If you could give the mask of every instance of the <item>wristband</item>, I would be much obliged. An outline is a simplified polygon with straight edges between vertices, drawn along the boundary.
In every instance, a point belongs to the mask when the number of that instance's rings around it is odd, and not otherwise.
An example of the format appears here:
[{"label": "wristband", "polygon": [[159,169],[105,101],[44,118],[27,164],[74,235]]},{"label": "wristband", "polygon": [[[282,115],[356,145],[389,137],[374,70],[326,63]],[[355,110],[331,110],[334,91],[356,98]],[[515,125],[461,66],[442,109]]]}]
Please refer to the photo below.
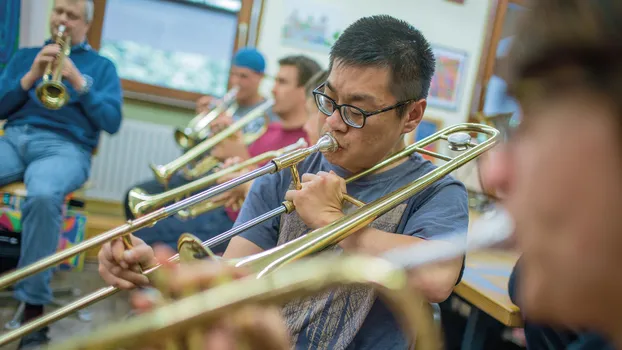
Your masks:
[{"label": "wristband", "polygon": [[83,95],[87,93],[90,89],[93,83],[93,79],[88,75],[84,74],[82,77],[84,82],[83,83],[79,90],[77,91],[79,95]]}]

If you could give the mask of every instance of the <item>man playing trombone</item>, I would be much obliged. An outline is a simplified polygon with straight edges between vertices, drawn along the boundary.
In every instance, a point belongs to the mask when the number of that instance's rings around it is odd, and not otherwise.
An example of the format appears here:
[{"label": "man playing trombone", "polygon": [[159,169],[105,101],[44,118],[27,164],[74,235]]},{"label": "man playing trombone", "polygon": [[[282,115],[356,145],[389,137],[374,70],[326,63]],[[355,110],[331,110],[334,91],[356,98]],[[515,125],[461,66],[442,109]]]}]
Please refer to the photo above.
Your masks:
[{"label": "man playing trombone", "polygon": [[[256,178],[235,224],[241,224],[280,205],[284,198],[292,200],[296,208],[294,212],[256,226],[232,239],[224,255],[226,259],[248,256],[286,243],[306,233],[335,221],[353,208],[342,201],[345,191],[364,202],[369,202],[410,182],[434,168],[432,164],[416,154],[376,173],[365,176],[346,185],[344,178],[370,168],[404,147],[404,136],[414,130],[422,119],[426,106],[426,99],[435,65],[432,50],[422,33],[407,23],[388,16],[374,16],[358,20],[343,33],[332,48],[328,80],[313,90],[322,121],[322,133],[331,133],[340,146],[334,153],[312,155],[299,165],[298,170],[303,174],[301,189],[291,188],[292,176],[288,171]],[[320,348],[343,349],[354,345],[357,349],[385,348],[408,348],[409,344],[400,332],[396,321],[382,301],[377,300],[371,288],[340,288],[316,297],[289,303],[282,310],[296,348]],[[463,185],[450,177],[445,177],[376,220],[370,225],[332,247],[333,252],[358,252],[376,255],[391,249],[437,238],[442,234],[457,231],[467,232],[468,222],[467,194]],[[148,279],[121,267],[141,262],[152,262],[153,251],[135,237],[136,249],[124,253],[120,242],[105,245],[100,253],[100,273],[107,282],[123,288],[146,284]],[[439,302],[446,299],[459,279],[464,260],[459,258],[419,272],[412,280],[430,302]]]},{"label": "man playing trombone", "polygon": [[[116,133],[120,129],[122,97],[121,85],[114,65],[107,59],[99,55],[86,43],[86,35],[93,17],[94,6],[92,0],[55,0],[50,19],[51,35],[56,38],[62,25],[71,39],[69,57],[64,57],[62,62],[57,62],[56,58],[61,49],[60,45],[49,40],[42,48],[28,48],[17,51],[0,76],[0,119],[7,120],[5,127],[5,136],[0,137],[0,186],[23,180],[26,186],[27,196],[22,211],[21,251],[18,268],[32,263],[55,252],[61,230],[62,210],[65,196],[81,187],[89,176],[92,152],[97,146],[100,132]],[[47,270],[22,281],[15,286],[15,297],[26,304],[23,322],[43,314],[43,306],[51,302],[52,294],[50,287],[51,271]],[[69,98],[65,105],[51,109],[39,98],[37,92],[48,65],[55,66],[62,63],[63,67],[62,74],[64,87]],[[22,338],[20,347],[45,343],[47,328]]]},{"label": "man playing trombone", "polygon": [[[242,136],[233,137],[224,141],[212,151],[212,155],[220,157],[234,156],[236,161],[225,161],[226,166],[257,156],[265,152],[280,149],[295,143],[301,138],[306,140],[307,136],[303,128],[308,118],[304,104],[305,100],[304,83],[312,76],[320,70],[319,64],[306,56],[286,56],[279,60],[279,70],[275,78],[275,82],[272,92],[274,103],[272,110],[279,120],[269,124],[265,133],[247,147],[242,141]],[[149,244],[164,243],[175,248],[178,239],[184,232],[191,232],[204,241],[231,228],[236,218],[242,199],[236,193],[236,188],[231,193],[227,193],[211,201],[223,201],[227,207],[218,207],[206,213],[197,215],[196,219],[184,220],[173,216],[160,221],[154,226],[137,231],[136,236],[142,239]],[[227,245],[223,244],[213,250],[217,253],[222,253]],[[219,121],[224,126],[232,120]],[[256,165],[261,167],[265,162]]]}]

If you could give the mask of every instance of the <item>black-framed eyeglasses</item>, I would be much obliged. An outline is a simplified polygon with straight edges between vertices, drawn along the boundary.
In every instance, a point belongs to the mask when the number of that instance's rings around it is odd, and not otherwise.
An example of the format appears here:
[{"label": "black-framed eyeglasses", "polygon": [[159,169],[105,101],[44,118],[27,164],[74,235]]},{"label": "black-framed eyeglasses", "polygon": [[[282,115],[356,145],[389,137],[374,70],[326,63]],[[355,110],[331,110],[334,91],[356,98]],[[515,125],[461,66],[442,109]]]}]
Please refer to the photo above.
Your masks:
[{"label": "black-framed eyeglasses", "polygon": [[360,128],[364,127],[367,118],[371,116],[386,112],[405,105],[416,100],[412,99],[400,102],[385,108],[380,109],[372,112],[368,112],[355,106],[347,104],[337,104],[337,102],[323,93],[322,91],[326,84],[327,83],[323,83],[314,90],[313,93],[317,107],[321,112],[327,116],[331,116],[336,110],[339,110],[342,120],[348,125],[354,128]]}]

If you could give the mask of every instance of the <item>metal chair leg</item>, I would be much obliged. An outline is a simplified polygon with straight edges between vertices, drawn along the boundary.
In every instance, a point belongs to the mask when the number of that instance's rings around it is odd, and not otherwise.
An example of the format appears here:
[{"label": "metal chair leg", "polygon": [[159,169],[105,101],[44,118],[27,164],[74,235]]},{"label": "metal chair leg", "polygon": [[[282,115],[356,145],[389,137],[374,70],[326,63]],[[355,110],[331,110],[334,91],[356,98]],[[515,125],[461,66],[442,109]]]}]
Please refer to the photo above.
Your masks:
[{"label": "metal chair leg", "polygon": [[20,327],[21,326],[21,322],[25,308],[25,304],[24,302],[20,302],[16,311],[13,317],[10,321],[5,324],[5,329],[10,330],[12,330]]}]

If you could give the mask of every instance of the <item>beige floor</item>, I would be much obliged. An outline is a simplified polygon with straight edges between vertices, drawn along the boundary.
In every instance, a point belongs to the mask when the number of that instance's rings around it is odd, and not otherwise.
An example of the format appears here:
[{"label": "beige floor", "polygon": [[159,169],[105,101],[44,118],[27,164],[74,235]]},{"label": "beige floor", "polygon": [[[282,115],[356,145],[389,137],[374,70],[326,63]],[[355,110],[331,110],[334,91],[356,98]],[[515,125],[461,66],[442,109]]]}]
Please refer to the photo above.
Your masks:
[{"label": "beige floor", "polygon": [[[67,317],[55,323],[50,326],[50,336],[54,342],[60,341],[74,335],[80,335],[93,331],[96,327],[100,327],[111,322],[122,320],[129,313],[128,294],[123,292],[92,305],[88,309],[92,319],[89,323],[79,319],[75,314]],[[96,265],[87,263],[83,271],[79,272],[59,272],[55,274],[53,281],[53,287],[68,287],[79,288],[83,295],[105,286],[100,278],[96,269]],[[0,333],[8,332],[4,327],[7,322],[10,321],[17,306],[17,302],[7,299],[0,299]],[[0,346],[0,350],[14,350],[17,346],[17,341],[4,346]],[[75,300],[76,297],[70,296],[63,296],[60,300],[65,302]],[[52,306],[47,310],[53,310]]]}]

